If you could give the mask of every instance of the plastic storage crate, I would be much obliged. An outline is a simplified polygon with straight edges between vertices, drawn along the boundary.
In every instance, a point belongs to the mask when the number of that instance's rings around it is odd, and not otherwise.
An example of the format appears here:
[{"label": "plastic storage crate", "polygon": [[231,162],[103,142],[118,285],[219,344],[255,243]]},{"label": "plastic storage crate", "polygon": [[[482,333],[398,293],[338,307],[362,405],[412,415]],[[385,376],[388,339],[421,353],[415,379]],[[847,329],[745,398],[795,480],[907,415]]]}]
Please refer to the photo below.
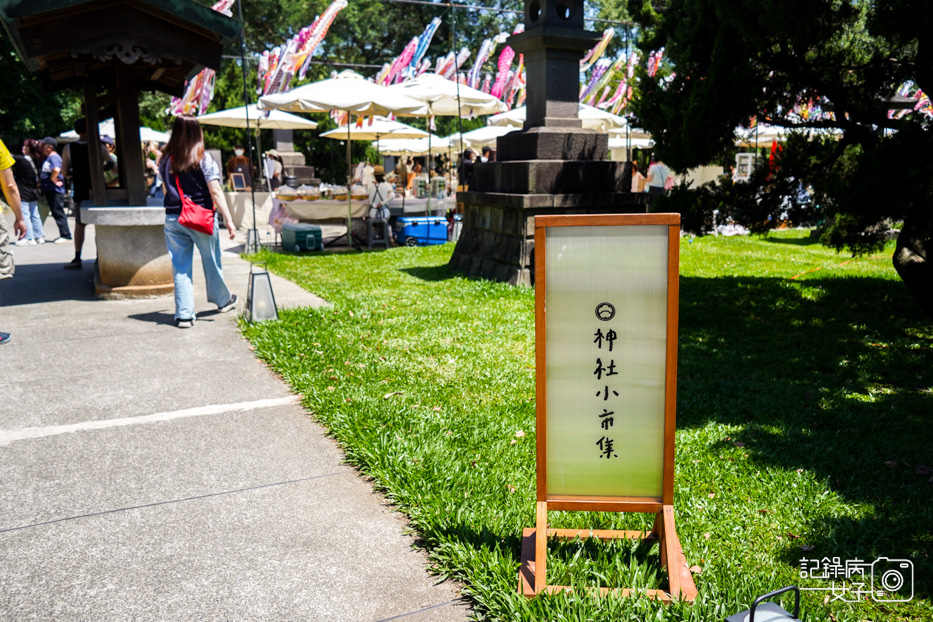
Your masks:
[{"label": "plastic storage crate", "polygon": [[448,241],[447,219],[443,217],[399,217],[395,223],[395,238],[397,244],[410,246],[443,244]]},{"label": "plastic storage crate", "polygon": [[322,231],[320,226],[312,224],[311,223],[285,223],[282,225],[281,236],[283,249],[295,252],[323,250]]}]

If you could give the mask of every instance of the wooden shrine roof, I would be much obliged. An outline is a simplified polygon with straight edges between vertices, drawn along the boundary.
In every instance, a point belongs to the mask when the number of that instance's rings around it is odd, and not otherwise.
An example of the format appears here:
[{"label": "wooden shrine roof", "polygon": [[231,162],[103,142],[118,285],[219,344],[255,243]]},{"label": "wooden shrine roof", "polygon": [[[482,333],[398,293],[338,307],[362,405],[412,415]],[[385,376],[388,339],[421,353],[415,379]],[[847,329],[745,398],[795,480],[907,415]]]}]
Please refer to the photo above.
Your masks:
[{"label": "wooden shrine roof", "polygon": [[0,0],[0,20],[20,57],[50,90],[94,84],[114,85],[120,63],[133,68],[139,88],[166,92],[178,96],[182,94],[185,80],[204,67],[218,69],[224,48],[238,38],[241,26],[239,22],[191,0]]}]

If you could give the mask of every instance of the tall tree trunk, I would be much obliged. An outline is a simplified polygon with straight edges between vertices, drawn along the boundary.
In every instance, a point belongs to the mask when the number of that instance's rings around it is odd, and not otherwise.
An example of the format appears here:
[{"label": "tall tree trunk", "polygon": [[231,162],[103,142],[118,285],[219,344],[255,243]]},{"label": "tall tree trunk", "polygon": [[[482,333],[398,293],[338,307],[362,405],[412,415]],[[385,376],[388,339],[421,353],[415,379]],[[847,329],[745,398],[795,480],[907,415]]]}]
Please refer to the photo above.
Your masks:
[{"label": "tall tree trunk", "polygon": [[912,211],[905,219],[903,228],[898,237],[893,260],[894,267],[912,295],[926,314],[933,317],[933,258],[930,253],[933,249],[933,208]]}]

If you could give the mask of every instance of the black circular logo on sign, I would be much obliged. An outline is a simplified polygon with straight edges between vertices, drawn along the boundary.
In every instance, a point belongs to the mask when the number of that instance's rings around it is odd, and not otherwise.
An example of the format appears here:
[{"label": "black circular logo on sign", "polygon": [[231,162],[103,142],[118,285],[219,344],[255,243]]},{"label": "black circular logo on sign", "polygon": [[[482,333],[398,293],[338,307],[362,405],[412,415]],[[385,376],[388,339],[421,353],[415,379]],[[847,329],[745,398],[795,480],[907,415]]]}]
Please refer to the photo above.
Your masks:
[{"label": "black circular logo on sign", "polygon": [[597,318],[603,321],[608,321],[612,319],[615,315],[616,310],[614,306],[610,303],[606,302],[602,302],[596,307],[595,311]]}]

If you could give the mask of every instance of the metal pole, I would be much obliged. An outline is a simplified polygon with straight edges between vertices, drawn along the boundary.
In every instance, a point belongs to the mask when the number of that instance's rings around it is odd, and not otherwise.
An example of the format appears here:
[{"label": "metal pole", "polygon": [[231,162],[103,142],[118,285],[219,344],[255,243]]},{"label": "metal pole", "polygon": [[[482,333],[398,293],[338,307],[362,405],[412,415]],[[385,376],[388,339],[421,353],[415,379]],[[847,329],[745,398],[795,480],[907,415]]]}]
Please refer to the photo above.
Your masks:
[{"label": "metal pole", "polygon": [[[462,117],[460,113],[461,109],[459,71],[455,69],[455,79],[457,87],[458,111],[458,137],[460,145],[460,151],[458,155],[462,157],[463,148],[462,133]],[[451,11],[452,39],[452,48],[456,55],[456,12],[453,4],[449,3],[448,5]],[[455,65],[456,63],[456,56],[455,58]],[[457,179],[459,183],[461,180]]]},{"label": "metal pole", "polygon": [[347,230],[348,246],[353,246],[352,233],[352,197],[351,193],[352,183],[351,145],[351,133],[350,122],[351,118],[349,110],[347,116],[347,185],[348,217],[347,224],[348,228]]},{"label": "metal pole", "polygon": [[[249,113],[250,100],[249,96],[245,52],[245,42],[244,25],[242,11],[242,2],[237,2],[238,16],[241,23],[240,36],[240,51],[243,86],[246,127],[245,129],[246,143],[249,153],[250,166],[252,167],[254,160],[251,136]],[[250,188],[252,207],[252,233],[247,235],[247,253],[259,251],[259,239],[256,220],[256,213],[254,184],[251,183]],[[227,223],[228,228],[234,223]],[[251,171],[251,182],[254,182]]]}]

